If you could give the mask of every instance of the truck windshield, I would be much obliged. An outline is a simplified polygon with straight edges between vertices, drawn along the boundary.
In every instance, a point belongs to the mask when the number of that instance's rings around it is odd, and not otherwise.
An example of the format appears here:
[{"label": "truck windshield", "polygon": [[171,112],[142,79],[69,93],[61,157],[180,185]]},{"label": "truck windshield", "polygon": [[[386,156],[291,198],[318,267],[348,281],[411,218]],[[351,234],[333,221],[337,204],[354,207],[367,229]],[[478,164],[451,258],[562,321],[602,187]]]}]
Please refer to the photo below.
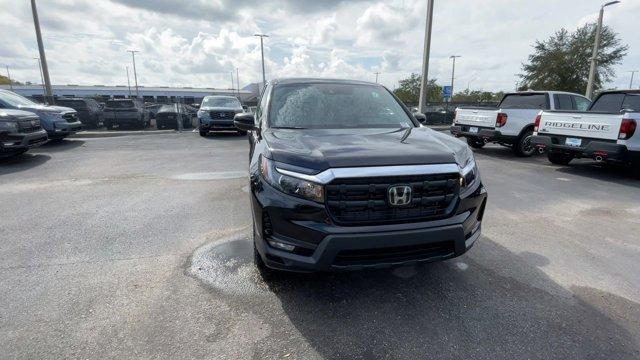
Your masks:
[{"label": "truck windshield", "polygon": [[415,125],[396,99],[384,87],[364,84],[318,84],[310,83],[308,84],[291,84],[277,85],[273,91],[269,115],[269,123],[272,128],[378,128],[395,127],[407,128]]},{"label": "truck windshield", "polygon": [[106,105],[104,106],[111,108],[134,108],[134,104],[132,101],[128,100],[113,100],[111,101],[107,101]]},{"label": "truck windshield", "polygon": [[640,93],[606,93],[599,96],[593,104],[590,111],[614,113],[618,113],[623,109],[631,111],[640,111]]},{"label": "truck windshield", "polygon": [[12,92],[8,92],[2,91],[0,94],[0,100],[4,102],[13,107],[28,106],[38,105],[38,104],[22,96]]},{"label": "truck windshield", "polygon": [[549,108],[546,94],[510,94],[505,96],[501,103],[499,107],[503,109],[542,109],[544,110]]},{"label": "truck windshield", "polygon": [[205,98],[200,106],[205,107],[212,107],[235,108],[241,108],[241,104],[238,99],[232,98],[226,98],[220,97],[218,98],[212,97],[210,98]]}]

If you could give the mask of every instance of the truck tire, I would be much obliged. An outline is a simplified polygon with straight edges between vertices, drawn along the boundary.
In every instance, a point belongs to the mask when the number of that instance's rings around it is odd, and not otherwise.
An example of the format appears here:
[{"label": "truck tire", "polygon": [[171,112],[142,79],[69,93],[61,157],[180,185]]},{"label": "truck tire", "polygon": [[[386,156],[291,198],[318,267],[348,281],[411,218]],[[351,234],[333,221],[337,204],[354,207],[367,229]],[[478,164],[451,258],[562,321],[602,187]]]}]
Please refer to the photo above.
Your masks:
[{"label": "truck tire", "polygon": [[533,136],[533,131],[530,129],[528,129],[520,136],[512,148],[514,152],[517,156],[524,157],[530,157],[534,154],[536,150],[531,141]]},{"label": "truck tire", "polygon": [[485,142],[482,140],[475,138],[467,138],[467,142],[469,146],[475,149],[480,149],[484,147],[485,146]]},{"label": "truck tire", "polygon": [[206,137],[208,133],[209,132],[205,131],[200,130],[199,133],[201,137]]},{"label": "truck tire", "polygon": [[548,160],[552,163],[558,165],[568,165],[571,161],[573,158],[572,156],[563,154],[549,152],[548,155]]},{"label": "truck tire", "polygon": [[640,160],[635,160],[637,161],[632,161],[630,164],[630,169],[632,176],[639,180],[640,180]]}]

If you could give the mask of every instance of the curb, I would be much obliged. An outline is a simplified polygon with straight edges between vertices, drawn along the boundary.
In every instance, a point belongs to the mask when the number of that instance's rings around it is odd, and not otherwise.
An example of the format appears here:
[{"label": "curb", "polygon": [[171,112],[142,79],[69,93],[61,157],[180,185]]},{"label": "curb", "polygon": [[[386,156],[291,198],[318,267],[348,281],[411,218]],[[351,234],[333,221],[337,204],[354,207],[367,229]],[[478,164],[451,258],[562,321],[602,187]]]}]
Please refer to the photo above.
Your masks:
[{"label": "curb", "polygon": [[155,130],[153,131],[81,131],[69,136],[69,138],[107,138],[112,137],[150,135],[159,135],[166,134],[179,133],[174,130]]}]

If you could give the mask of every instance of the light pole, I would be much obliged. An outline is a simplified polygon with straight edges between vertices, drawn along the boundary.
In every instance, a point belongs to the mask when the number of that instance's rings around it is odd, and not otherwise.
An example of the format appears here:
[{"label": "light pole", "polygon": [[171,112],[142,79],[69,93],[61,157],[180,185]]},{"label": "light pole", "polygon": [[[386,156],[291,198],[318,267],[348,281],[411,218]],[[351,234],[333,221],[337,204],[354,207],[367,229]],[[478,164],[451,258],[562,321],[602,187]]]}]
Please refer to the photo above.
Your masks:
[{"label": "light pole", "polygon": [[136,53],[140,52],[136,50],[127,50],[128,53],[129,51],[132,55],[133,66],[134,74],[134,80],[136,92],[136,98],[139,98],[139,91],[137,79],[137,75],[135,59],[135,53]]},{"label": "light pole", "polygon": [[10,66],[6,65],[7,77],[9,81],[10,89],[12,92],[13,90],[11,76],[9,71],[9,67]]},{"label": "light pole", "polygon": [[230,72],[231,76],[231,86],[232,94],[235,94],[235,89],[234,72],[232,71]]},{"label": "light pole", "polygon": [[240,91],[239,74],[239,68],[236,68],[236,77],[237,89],[238,97],[240,97],[239,91]]},{"label": "light pole", "polygon": [[254,34],[254,36],[259,37],[260,37],[261,52],[262,62],[262,66],[263,84],[263,88],[266,84],[265,63],[264,58],[264,53],[263,40],[264,38],[268,38],[270,36],[263,34]]},{"label": "light pole", "polygon": [[463,57],[459,55],[453,55],[449,58],[453,60],[452,74],[451,81],[451,90],[450,97],[451,95],[450,101],[453,101],[454,87],[455,70],[456,58],[457,58]]},{"label": "light pole", "polygon": [[375,82],[377,85],[379,81],[379,75],[382,73],[378,72],[373,73],[376,75]]},{"label": "light pole", "polygon": [[637,70],[632,70],[634,71],[630,71],[631,75],[630,86],[629,84],[629,89],[633,89],[633,86],[634,76],[636,72],[640,72]]},{"label": "light pole", "polygon": [[419,102],[419,111],[424,114],[427,110],[428,94],[428,75],[430,51],[431,37],[433,17],[434,0],[427,0],[427,11],[425,33],[423,53],[423,57],[422,74],[420,95]]},{"label": "light pole", "polygon": [[594,89],[594,85],[597,68],[597,56],[598,56],[601,37],[603,22],[604,8],[608,6],[619,3],[621,2],[617,0],[615,1],[608,2],[602,5],[600,11],[597,25],[596,30],[594,46],[592,55],[589,75],[586,93],[585,95],[590,99],[592,98]]},{"label": "light pole", "polygon": [[41,74],[43,81],[45,102],[53,105],[53,97],[46,58],[42,37],[37,10],[36,4],[35,0],[31,0],[32,12],[38,46],[41,63]]},{"label": "light pole", "polygon": [[474,78],[468,81],[467,89],[467,92],[471,91],[470,90],[470,85],[474,80],[475,82],[476,78]]},{"label": "light pole", "polygon": [[[39,69],[41,77],[41,82],[43,89],[43,96],[45,99],[46,101],[47,97],[46,87],[45,85],[42,66],[40,59],[41,58],[36,57],[32,58],[38,61]],[[46,102],[48,102],[47,100]]]},{"label": "light pole", "polygon": [[132,95],[131,93],[131,89],[129,73],[128,66],[126,66],[126,71],[127,79],[128,89],[129,97],[130,99]]}]

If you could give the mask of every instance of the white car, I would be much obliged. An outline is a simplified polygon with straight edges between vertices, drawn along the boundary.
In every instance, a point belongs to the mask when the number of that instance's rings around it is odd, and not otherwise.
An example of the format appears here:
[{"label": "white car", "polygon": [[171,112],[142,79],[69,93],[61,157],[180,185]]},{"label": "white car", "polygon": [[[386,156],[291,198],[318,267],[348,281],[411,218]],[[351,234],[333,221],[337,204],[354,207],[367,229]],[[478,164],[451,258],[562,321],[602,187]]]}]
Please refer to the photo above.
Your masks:
[{"label": "white car", "polygon": [[457,137],[465,137],[469,145],[474,148],[481,148],[488,142],[496,143],[513,148],[516,155],[526,157],[533,155],[535,149],[530,142],[534,131],[534,120],[541,110],[586,110],[590,105],[590,100],[582,95],[571,93],[551,91],[528,91],[522,92],[506,93],[497,108],[463,107],[456,109],[454,121],[450,132]]},{"label": "white car", "polygon": [[640,132],[636,131],[640,115],[640,90],[618,90],[602,92],[587,111],[542,111],[536,119],[533,142],[535,146],[548,152],[548,158],[552,163],[566,165],[573,159],[580,158],[590,158],[600,161],[623,163],[630,166],[636,175],[640,176]]}]

